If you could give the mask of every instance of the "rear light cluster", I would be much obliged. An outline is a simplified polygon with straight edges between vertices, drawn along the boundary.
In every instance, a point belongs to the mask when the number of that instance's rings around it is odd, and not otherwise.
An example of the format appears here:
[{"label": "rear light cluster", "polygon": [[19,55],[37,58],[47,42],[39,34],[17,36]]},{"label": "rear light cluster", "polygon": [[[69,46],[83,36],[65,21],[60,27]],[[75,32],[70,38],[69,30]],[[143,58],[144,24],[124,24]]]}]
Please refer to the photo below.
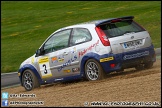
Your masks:
[{"label": "rear light cluster", "polygon": [[95,29],[101,41],[104,46],[110,46],[110,43],[106,35],[103,31],[98,25]]}]

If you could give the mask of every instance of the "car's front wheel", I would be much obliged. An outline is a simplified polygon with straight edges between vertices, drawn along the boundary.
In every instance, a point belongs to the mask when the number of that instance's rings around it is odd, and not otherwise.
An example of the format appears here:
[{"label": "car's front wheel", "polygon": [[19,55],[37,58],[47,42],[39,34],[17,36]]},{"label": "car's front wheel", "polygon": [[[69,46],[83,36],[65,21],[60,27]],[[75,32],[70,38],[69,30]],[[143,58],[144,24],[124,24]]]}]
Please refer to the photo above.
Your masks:
[{"label": "car's front wheel", "polygon": [[93,59],[90,59],[86,62],[85,67],[85,71],[86,77],[89,81],[94,80],[100,80],[104,78],[105,78],[105,74],[101,66],[97,61]]},{"label": "car's front wheel", "polygon": [[27,69],[28,70],[25,70],[22,77],[22,81],[24,88],[28,91],[29,91],[35,88],[40,87],[40,85],[37,78],[31,70]]}]

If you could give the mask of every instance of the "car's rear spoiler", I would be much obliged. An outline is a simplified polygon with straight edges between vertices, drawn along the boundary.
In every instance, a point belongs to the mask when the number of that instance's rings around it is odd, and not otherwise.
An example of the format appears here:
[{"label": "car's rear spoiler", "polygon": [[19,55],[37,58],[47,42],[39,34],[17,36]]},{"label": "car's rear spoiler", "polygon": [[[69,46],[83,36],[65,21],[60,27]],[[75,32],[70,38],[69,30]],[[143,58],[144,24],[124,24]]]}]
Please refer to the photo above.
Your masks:
[{"label": "car's rear spoiler", "polygon": [[124,16],[126,17],[115,18],[107,19],[99,21],[95,24],[96,26],[103,25],[104,24],[113,22],[121,20],[131,20],[135,17],[133,16]]}]

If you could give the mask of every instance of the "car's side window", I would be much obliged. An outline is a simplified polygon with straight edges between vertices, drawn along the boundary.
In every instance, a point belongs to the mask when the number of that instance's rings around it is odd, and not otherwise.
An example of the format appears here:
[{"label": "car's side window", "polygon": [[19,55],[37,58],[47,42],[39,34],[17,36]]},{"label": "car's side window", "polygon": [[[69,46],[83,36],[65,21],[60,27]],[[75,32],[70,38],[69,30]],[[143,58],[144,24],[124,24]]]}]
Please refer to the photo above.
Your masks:
[{"label": "car's side window", "polygon": [[75,45],[81,43],[89,41],[93,38],[92,37],[89,31],[87,30],[89,29],[81,28],[74,28],[72,32],[72,38],[70,42],[71,45]]},{"label": "car's side window", "polygon": [[67,29],[69,30],[64,30],[55,34],[44,44],[44,48],[45,54],[55,51],[68,47],[68,43],[71,30],[72,29]]}]

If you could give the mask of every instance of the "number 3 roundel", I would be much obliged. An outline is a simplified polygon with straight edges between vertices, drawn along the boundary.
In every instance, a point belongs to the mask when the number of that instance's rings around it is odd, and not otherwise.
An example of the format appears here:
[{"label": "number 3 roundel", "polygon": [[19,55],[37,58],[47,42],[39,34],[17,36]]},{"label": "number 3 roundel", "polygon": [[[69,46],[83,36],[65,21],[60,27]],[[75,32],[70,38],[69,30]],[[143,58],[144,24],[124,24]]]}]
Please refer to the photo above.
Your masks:
[{"label": "number 3 roundel", "polygon": [[42,77],[43,78],[51,77],[52,75],[50,68],[49,62],[49,58],[47,57],[43,57],[45,58],[40,58],[39,61],[39,65]]}]

